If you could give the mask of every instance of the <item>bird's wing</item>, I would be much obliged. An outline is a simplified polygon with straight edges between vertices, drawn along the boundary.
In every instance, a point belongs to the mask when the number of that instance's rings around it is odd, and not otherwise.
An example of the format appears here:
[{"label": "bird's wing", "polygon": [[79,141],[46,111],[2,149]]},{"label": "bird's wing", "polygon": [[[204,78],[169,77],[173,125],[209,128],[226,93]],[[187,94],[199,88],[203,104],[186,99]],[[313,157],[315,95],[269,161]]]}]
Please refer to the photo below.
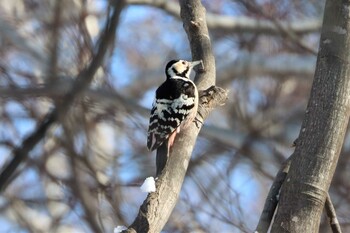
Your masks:
[{"label": "bird's wing", "polygon": [[147,142],[147,146],[150,151],[157,149],[169,136],[179,127],[181,123],[185,118],[186,114],[179,113],[178,109],[174,108],[174,101],[169,99],[156,99],[153,103],[149,125]]}]

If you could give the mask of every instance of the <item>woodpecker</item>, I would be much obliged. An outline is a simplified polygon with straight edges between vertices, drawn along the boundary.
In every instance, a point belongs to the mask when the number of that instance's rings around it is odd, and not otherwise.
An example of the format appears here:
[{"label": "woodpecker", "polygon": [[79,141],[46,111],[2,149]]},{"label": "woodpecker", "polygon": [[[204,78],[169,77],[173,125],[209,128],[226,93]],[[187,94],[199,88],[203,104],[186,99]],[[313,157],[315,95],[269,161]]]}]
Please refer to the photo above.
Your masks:
[{"label": "woodpecker", "polygon": [[200,61],[195,61],[191,62],[184,60],[171,60],[165,67],[166,79],[156,90],[155,97],[152,107],[149,125],[147,141],[147,146],[150,151],[157,149],[156,166],[157,164],[157,176],[159,175],[165,166],[170,149],[174,142],[177,133],[179,133],[181,129],[185,128],[195,119],[198,108],[198,91],[196,86],[192,80],[190,80],[190,74],[194,66],[203,63]]}]

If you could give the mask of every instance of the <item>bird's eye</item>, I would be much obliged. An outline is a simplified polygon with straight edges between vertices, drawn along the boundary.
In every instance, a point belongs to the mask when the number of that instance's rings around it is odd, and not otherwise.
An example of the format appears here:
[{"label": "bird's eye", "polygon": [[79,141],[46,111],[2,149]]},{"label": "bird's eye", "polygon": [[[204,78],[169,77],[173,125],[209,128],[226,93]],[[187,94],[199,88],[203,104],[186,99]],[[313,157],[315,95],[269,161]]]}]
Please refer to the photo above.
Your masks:
[{"label": "bird's eye", "polygon": [[185,65],[185,61],[182,61],[182,64]]}]

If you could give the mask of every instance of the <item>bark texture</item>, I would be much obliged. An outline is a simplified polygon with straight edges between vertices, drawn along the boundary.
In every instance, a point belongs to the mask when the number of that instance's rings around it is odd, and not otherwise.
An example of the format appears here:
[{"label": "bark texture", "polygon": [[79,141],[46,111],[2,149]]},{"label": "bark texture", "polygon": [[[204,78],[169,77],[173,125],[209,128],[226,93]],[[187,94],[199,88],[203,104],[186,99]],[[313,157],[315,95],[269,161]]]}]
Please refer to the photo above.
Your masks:
[{"label": "bark texture", "polygon": [[[151,233],[160,232],[166,223],[176,204],[178,198],[191,156],[201,125],[193,123],[192,125],[184,130],[176,137],[174,145],[170,151],[170,155],[167,163],[162,173],[156,181],[156,192],[150,193],[140,208],[138,215],[132,224],[126,232],[153,232]],[[226,91],[219,88],[210,88],[215,82],[215,61],[212,53],[210,40],[205,18],[205,9],[202,5],[200,0],[185,0],[180,2],[181,11],[184,27],[189,39],[193,60],[202,60],[205,68],[198,70],[195,79],[196,84],[199,90],[209,90],[203,94],[200,99],[201,108],[199,110],[204,120],[214,106],[223,104],[226,99]]]},{"label": "bark texture", "polygon": [[309,101],[300,133],[296,144],[296,148],[291,165],[290,170],[282,187],[278,209],[271,232],[302,232],[315,233],[319,231],[320,218],[342,146],[349,119],[350,109],[349,101],[350,95],[349,65],[350,61],[349,51],[350,47],[350,2],[341,0],[327,0],[325,8],[324,19],[314,80]]}]

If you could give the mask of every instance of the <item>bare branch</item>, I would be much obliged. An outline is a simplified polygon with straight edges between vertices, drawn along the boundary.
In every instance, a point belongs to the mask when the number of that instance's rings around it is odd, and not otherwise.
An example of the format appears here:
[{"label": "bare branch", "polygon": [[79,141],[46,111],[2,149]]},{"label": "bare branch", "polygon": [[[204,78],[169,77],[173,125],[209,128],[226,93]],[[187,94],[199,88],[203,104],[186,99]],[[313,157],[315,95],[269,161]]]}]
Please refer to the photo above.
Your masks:
[{"label": "bare branch", "polygon": [[[315,19],[297,20],[293,22],[279,22],[278,26],[273,22],[271,20],[257,19],[244,16],[238,16],[234,17],[230,16],[219,15],[211,13],[207,13],[206,17],[207,21],[207,26],[212,30],[219,30],[228,32],[233,33],[258,33],[275,35],[276,34],[280,34],[284,31],[288,31],[295,34],[304,34],[316,32],[320,31],[321,25],[321,19]],[[180,9],[176,3],[172,1],[160,0],[126,0],[127,4],[142,5],[148,5],[156,7],[162,9],[175,17],[180,18]]]},{"label": "bare branch", "polygon": [[24,51],[26,51],[34,58],[39,62],[44,62],[45,60],[45,55],[43,51],[37,46],[31,44],[29,40],[27,39],[17,30],[15,25],[9,20],[1,15],[0,16],[0,30],[5,38],[12,42],[13,45],[20,49]]},{"label": "bare branch", "polygon": [[93,202],[88,194],[88,187],[85,186],[80,179],[79,170],[79,166],[78,162],[79,154],[75,151],[73,143],[74,138],[70,129],[63,123],[64,132],[67,139],[65,143],[68,151],[67,151],[70,155],[70,161],[72,165],[72,180],[73,184],[72,186],[72,191],[76,194],[77,198],[81,204],[83,210],[85,214],[86,221],[92,230],[96,233],[101,232],[101,230],[96,220],[95,215]]},{"label": "bare branch", "polygon": [[328,216],[330,225],[333,233],[340,233],[342,232],[340,226],[339,222],[337,218],[335,209],[331,200],[329,193],[328,192],[325,204],[325,208],[327,215]]},{"label": "bare branch", "polygon": [[[260,12],[258,13],[267,19],[277,27],[280,32],[281,35],[285,36],[295,43],[298,46],[304,50],[307,51],[312,54],[317,55],[317,51],[310,47],[299,39],[297,33],[290,29],[285,27],[282,22],[281,22],[274,17],[273,17],[268,13],[267,13],[259,7],[258,6],[251,3],[252,2],[247,2],[243,1],[242,3],[247,7],[254,10],[256,12]],[[319,21],[319,29],[321,26],[321,21]]]},{"label": "bare branch", "polygon": [[55,4],[54,15],[53,19],[51,23],[52,32],[51,33],[49,42],[48,47],[50,51],[49,66],[47,72],[49,76],[47,80],[54,81],[57,77],[58,47],[60,35],[61,17],[62,5],[62,1],[56,1]]},{"label": "bare branch", "polygon": [[290,169],[285,182],[281,190],[279,206],[270,232],[319,232],[320,218],[341,151],[350,117],[350,108],[349,104],[350,94],[350,80],[349,76],[350,66],[349,46],[350,42],[350,20],[347,13],[342,10],[349,8],[349,2],[338,0],[327,0],[326,4],[318,57],[314,79],[308,104],[300,131]]},{"label": "bare branch", "polygon": [[218,80],[220,77],[220,82],[226,82],[231,80],[235,77],[242,75],[247,76],[254,76],[256,75],[261,76],[266,75],[279,78],[284,78],[287,76],[295,76],[304,79],[305,77],[312,78],[314,73],[316,61],[316,57],[312,55],[308,56],[304,56],[285,54],[281,54],[274,56],[266,57],[266,55],[257,53],[243,53],[237,57],[234,61],[227,61],[227,63],[221,65],[218,69]]},{"label": "bare branch", "polygon": [[8,182],[16,169],[27,157],[28,154],[34,147],[45,135],[45,134],[51,125],[56,122],[68,112],[70,106],[76,99],[80,97],[82,93],[89,85],[93,78],[95,73],[102,63],[109,46],[114,40],[120,14],[124,5],[124,1],[116,1],[113,14],[107,22],[104,32],[101,37],[98,49],[95,55],[88,66],[78,75],[74,84],[71,89],[63,99],[61,103],[50,113],[49,113],[44,121],[38,126],[36,130],[23,141],[21,146],[13,151],[14,158],[5,166],[0,175],[0,191],[4,190],[8,184]]},{"label": "bare branch", "polygon": [[207,26],[205,19],[206,17],[205,8],[202,6],[200,1],[195,0],[193,1],[180,1],[181,11],[181,17],[183,21],[185,31],[186,31],[190,45],[193,60],[202,60],[205,68],[198,71],[195,79],[198,90],[205,90],[211,86],[215,85],[216,79],[215,59],[212,50],[211,43]]},{"label": "bare branch", "polygon": [[[177,201],[196,139],[200,129],[201,125],[192,124],[191,126],[181,132],[177,138],[171,150],[168,161],[162,173],[156,182],[156,192],[150,193],[140,208],[138,215],[133,223],[126,232],[160,232],[167,221]],[[204,69],[198,71],[195,79],[197,86],[200,90],[207,89],[215,84],[215,62],[213,54],[211,50],[211,44],[205,20],[205,10],[200,0],[186,0],[180,1],[181,11],[181,16],[184,23],[184,27],[189,39],[193,58],[193,60],[203,59]],[[212,108],[214,106],[221,105],[226,98],[216,97],[228,95],[223,89],[214,89],[218,91],[208,92],[217,98],[212,99],[205,95],[206,100],[200,102],[208,104],[206,107]],[[205,119],[209,111],[203,111],[202,117]],[[224,91],[223,95],[218,94],[214,95],[216,93],[220,93]]]},{"label": "bare branch", "polygon": [[[156,181],[156,192],[150,193],[140,208],[138,215],[132,224],[126,232],[160,232],[164,225],[167,221],[177,201],[178,197],[186,171],[196,138],[193,135],[191,131],[187,130],[180,135],[181,139],[177,140],[175,144],[165,168],[164,168],[163,172]],[[202,97],[201,102],[209,108],[222,105],[225,103],[227,96],[227,91],[220,88],[209,88],[214,90],[213,92],[209,91],[210,94]],[[196,136],[199,133],[197,128]],[[203,114],[207,114],[205,111]]]},{"label": "bare branch", "polygon": [[[260,233],[267,233],[270,226],[278,204],[280,191],[283,184],[289,171],[290,166],[293,156],[292,154],[284,163],[278,173],[271,187],[267,197],[266,196],[266,201],[255,232]],[[339,222],[337,218],[335,209],[331,200],[328,192],[325,204],[325,208],[333,233],[342,233]]]},{"label": "bare branch", "polygon": [[283,184],[288,173],[291,161],[293,154],[290,158],[285,161],[278,173],[271,187],[267,197],[266,196],[266,201],[255,232],[260,233],[267,233],[270,226],[277,207],[279,196],[280,190]]}]

